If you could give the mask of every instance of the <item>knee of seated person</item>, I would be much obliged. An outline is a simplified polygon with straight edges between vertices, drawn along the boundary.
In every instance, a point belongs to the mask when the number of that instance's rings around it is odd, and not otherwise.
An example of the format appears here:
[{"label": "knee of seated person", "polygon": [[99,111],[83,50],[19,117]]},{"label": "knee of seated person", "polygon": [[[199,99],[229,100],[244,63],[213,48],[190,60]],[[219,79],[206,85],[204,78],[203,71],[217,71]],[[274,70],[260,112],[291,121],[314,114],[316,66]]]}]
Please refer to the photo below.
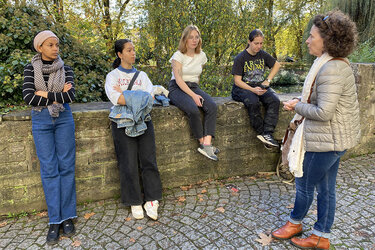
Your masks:
[{"label": "knee of seated person", "polygon": [[249,108],[252,107],[259,107],[260,109],[260,105],[258,101],[254,101],[248,98],[245,98],[243,102],[245,106]]},{"label": "knee of seated person", "polygon": [[198,108],[193,108],[186,111],[186,112],[189,117],[200,117],[200,112]]}]

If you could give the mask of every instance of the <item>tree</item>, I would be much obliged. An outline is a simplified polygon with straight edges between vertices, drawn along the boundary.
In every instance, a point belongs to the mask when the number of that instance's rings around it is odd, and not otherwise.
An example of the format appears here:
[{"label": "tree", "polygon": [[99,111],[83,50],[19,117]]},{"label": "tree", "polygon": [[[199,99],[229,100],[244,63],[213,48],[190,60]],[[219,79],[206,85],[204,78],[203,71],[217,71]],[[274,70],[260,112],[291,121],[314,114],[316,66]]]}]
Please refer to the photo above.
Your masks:
[{"label": "tree", "polygon": [[359,34],[360,40],[362,42],[369,40],[371,44],[375,45],[375,4],[374,0],[330,0],[328,5],[327,5],[329,9],[337,8],[348,14],[352,19],[356,23]]}]

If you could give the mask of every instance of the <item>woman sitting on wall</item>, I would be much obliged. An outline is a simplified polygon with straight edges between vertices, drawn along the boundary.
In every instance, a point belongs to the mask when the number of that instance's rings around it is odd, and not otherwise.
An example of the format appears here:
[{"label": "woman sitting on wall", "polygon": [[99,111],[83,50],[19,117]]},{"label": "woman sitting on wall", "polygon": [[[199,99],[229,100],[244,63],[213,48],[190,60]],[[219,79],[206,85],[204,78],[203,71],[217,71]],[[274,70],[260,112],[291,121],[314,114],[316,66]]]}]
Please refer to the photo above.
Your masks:
[{"label": "woman sitting on wall", "polygon": [[[198,140],[200,145],[198,151],[209,159],[217,161],[218,159],[216,155],[220,150],[212,146],[212,138],[215,134],[217,108],[215,103],[211,97],[199,88],[199,78],[202,72],[202,67],[207,61],[206,54],[201,50],[202,42],[199,30],[195,25],[190,25],[185,28],[182,34],[179,44],[178,51],[174,53],[170,61],[172,64],[172,77],[169,86],[169,97],[172,103],[187,114],[194,137]],[[200,109],[204,111],[204,124],[202,124]]]},{"label": "woman sitting on wall", "polygon": [[63,235],[67,237],[74,235],[75,230],[72,219],[76,217],[75,161],[75,126],[71,110],[68,103],[73,102],[75,95],[73,77],[73,72],[71,68],[65,65],[59,55],[59,39],[53,32],[46,30],[37,34],[34,39],[33,44],[35,49],[38,53],[32,58],[31,63],[25,66],[24,75],[23,94],[23,98],[27,104],[32,105],[32,132],[36,148],[36,152],[40,162],[40,172],[48,210],[49,222],[50,227],[47,236],[47,243],[51,245],[57,243],[59,238],[59,231],[62,226]]}]

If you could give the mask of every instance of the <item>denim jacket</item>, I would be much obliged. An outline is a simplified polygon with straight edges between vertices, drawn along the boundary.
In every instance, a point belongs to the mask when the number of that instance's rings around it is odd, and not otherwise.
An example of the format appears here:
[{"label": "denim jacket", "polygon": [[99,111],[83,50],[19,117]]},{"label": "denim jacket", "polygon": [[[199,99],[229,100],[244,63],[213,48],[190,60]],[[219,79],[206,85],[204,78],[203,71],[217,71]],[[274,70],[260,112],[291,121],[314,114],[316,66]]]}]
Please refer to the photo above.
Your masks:
[{"label": "denim jacket", "polygon": [[153,99],[151,95],[147,92],[138,90],[134,91],[125,90],[123,93],[125,100],[126,105],[117,105],[113,107],[109,115],[109,119],[117,124],[118,128],[125,128],[125,134],[131,137],[136,137],[143,134],[147,128],[145,121],[150,121],[151,117],[149,113],[151,112],[153,103]]}]

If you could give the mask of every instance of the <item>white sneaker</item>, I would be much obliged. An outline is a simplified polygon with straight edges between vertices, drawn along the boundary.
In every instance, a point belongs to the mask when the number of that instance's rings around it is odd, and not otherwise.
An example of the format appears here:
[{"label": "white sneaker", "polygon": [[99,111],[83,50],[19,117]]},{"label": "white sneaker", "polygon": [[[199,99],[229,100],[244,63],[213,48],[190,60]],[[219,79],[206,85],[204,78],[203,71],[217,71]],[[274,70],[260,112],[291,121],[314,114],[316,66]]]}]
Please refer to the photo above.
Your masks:
[{"label": "white sneaker", "polygon": [[143,219],[144,217],[144,213],[141,205],[136,205],[138,206],[131,206],[131,210],[132,214],[135,219]]},{"label": "white sneaker", "polygon": [[151,219],[156,220],[157,220],[158,214],[157,210],[158,210],[159,203],[158,200],[154,200],[156,201],[149,201],[145,203],[144,208],[146,211],[146,213]]}]

